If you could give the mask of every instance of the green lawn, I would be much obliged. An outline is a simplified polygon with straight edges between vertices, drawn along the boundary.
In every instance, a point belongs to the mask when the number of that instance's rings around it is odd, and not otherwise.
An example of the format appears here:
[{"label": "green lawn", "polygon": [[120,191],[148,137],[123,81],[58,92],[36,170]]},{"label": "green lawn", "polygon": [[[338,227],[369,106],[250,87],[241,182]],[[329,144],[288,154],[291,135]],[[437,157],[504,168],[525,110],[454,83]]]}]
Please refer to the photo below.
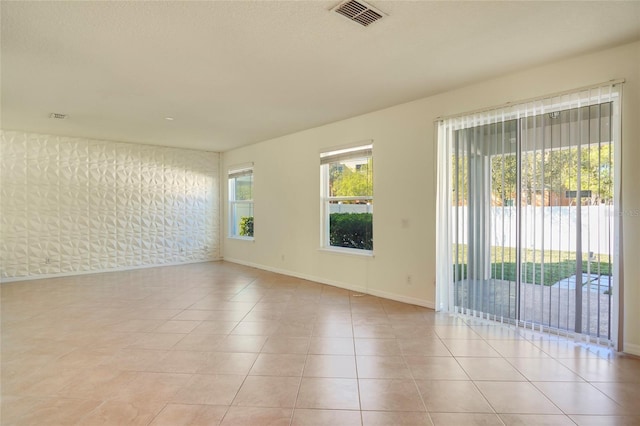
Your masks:
[{"label": "green lawn", "polygon": [[[576,271],[576,252],[545,251],[543,256],[540,250],[525,250],[523,254],[522,273],[524,283],[542,283],[548,286],[552,285],[562,279],[575,275]],[[513,248],[491,247],[491,278],[509,281],[516,281],[516,250]],[[587,274],[589,267],[592,274],[611,275],[610,256],[596,255],[589,265],[588,258],[585,254],[583,258],[582,272]],[[458,245],[458,273],[466,277],[466,263],[467,249],[466,245]],[[454,247],[454,260],[457,252]]]}]

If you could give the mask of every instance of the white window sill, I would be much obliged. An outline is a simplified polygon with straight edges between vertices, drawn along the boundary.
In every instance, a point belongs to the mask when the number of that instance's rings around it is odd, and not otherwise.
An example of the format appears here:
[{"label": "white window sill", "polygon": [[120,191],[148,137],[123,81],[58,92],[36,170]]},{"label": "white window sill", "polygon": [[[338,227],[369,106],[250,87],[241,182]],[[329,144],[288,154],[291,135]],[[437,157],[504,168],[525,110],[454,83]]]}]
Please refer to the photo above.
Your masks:
[{"label": "white window sill", "polygon": [[235,236],[228,236],[227,238],[232,240],[236,240],[253,242],[255,241],[254,237]]},{"label": "white window sill", "polygon": [[334,247],[322,247],[317,250],[329,254],[344,255],[348,255],[362,257],[368,257],[372,258],[375,257],[373,251],[360,249],[354,249]]}]

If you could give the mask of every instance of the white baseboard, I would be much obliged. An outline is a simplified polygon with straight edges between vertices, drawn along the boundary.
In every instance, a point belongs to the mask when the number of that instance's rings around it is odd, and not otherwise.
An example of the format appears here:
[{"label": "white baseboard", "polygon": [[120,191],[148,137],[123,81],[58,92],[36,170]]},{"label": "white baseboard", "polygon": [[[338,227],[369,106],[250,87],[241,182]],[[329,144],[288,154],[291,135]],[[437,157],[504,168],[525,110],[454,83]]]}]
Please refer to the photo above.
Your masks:
[{"label": "white baseboard", "polygon": [[374,290],[369,290],[369,294],[379,297],[396,301],[419,306],[424,307],[435,310],[435,302],[416,298],[407,296],[399,295],[392,293],[387,292],[373,289]]},{"label": "white baseboard", "polygon": [[640,345],[636,344],[632,344],[624,341],[623,346],[623,352],[629,354],[637,356],[640,356]]},{"label": "white baseboard", "polygon": [[2,278],[0,281],[2,284],[6,283],[27,281],[43,279],[64,277],[102,273],[126,271],[159,267],[170,266],[174,266],[199,263],[203,263],[223,260],[219,257],[217,258],[213,258],[202,260],[196,260],[181,262],[177,262],[143,265],[131,266],[93,270],[68,272],[52,274],[42,274],[26,276]]},{"label": "white baseboard", "polygon": [[276,273],[316,282],[356,292],[414,305],[428,308],[435,309],[435,302],[427,301],[421,299],[400,295],[379,290],[371,289],[349,283],[327,279],[325,278],[301,273],[246,261],[238,259],[224,257],[224,261],[238,264]]}]

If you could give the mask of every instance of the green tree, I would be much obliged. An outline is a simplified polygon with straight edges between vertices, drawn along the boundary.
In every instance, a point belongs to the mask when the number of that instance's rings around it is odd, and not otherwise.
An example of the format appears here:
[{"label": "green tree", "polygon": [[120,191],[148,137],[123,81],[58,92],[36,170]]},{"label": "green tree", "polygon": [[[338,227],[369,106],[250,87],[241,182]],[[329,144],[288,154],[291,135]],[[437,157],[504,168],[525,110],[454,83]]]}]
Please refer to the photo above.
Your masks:
[{"label": "green tree", "polygon": [[509,154],[504,156],[498,155],[491,159],[491,185],[493,196],[496,200],[500,200],[502,205],[506,205],[508,200],[513,200],[516,198],[517,164],[517,160],[515,154]]},{"label": "green tree", "polygon": [[243,176],[235,180],[235,200],[252,200],[252,176]]},{"label": "green tree", "polygon": [[358,169],[349,167],[343,164],[341,169],[336,165],[332,165],[330,172],[330,192],[331,196],[373,196],[373,176],[372,159],[369,157],[367,164],[361,164]]},{"label": "green tree", "polygon": [[591,191],[592,196],[590,200],[592,204],[601,203],[610,203],[613,199],[613,155],[610,144],[603,144],[597,147],[587,147],[582,149],[581,154],[581,189]]},{"label": "green tree", "polygon": [[[566,191],[575,191],[578,187],[578,147],[564,149],[523,152],[521,156],[521,177],[523,197],[529,205],[534,204],[536,194],[545,195],[545,205],[552,195],[563,196]],[[591,191],[590,203],[602,203],[611,202],[613,198],[613,164],[611,148],[611,144],[603,144],[598,147],[586,147],[580,148],[580,190],[585,191]],[[491,158],[491,178],[492,192],[494,199],[503,201],[516,198],[517,184],[517,159],[515,154],[499,155]],[[461,179],[466,186],[466,169],[461,167]]]},{"label": "green tree", "polygon": [[242,236],[253,237],[254,233],[254,218],[252,217],[242,217],[240,223],[240,230],[239,234]]}]

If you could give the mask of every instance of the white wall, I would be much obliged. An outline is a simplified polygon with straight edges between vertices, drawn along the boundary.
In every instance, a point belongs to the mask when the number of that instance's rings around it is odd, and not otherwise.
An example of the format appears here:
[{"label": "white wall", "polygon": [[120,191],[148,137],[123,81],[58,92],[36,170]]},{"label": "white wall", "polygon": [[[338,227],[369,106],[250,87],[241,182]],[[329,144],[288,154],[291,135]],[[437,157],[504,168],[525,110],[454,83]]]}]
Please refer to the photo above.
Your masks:
[{"label": "white wall", "polygon": [[9,131],[1,131],[0,136],[0,277],[2,281],[56,275],[208,260],[220,257],[219,230],[219,154],[205,152]]},{"label": "white wall", "polygon": [[[628,212],[640,210],[640,140],[640,42],[574,58],[494,79],[438,95],[227,152],[223,156],[223,173],[234,164],[254,162],[255,192],[255,242],[224,239],[224,255],[226,259],[350,288],[365,289],[371,293],[428,306],[435,306],[435,172],[436,168],[434,120],[440,116],[452,115],[625,77],[623,104],[623,205]],[[319,152],[326,148],[370,139],[374,141],[374,193],[375,199],[374,236],[375,258],[320,252]],[[636,319],[640,306],[640,216],[624,215],[625,297],[624,311],[625,351],[640,354],[640,322]],[[402,219],[407,219],[409,227],[402,227]],[[411,284],[407,284],[407,275],[412,275]]]}]

